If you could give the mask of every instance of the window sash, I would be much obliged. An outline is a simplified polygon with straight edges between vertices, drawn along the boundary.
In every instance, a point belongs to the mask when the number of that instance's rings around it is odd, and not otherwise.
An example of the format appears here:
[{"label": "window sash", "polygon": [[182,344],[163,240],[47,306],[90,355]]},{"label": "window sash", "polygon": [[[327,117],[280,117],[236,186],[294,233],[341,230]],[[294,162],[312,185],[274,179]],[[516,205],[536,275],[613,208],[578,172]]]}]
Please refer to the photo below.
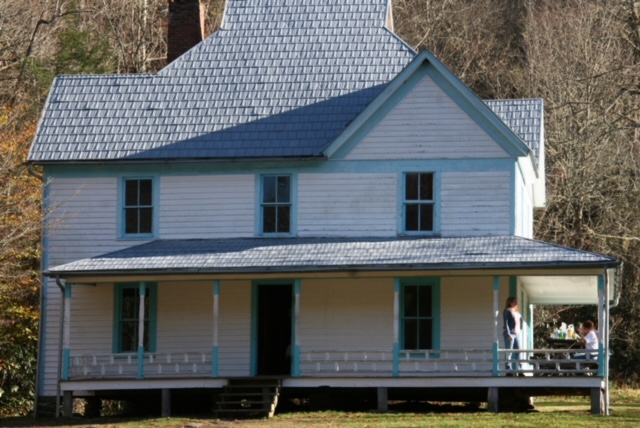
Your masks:
[{"label": "window sash", "polygon": [[433,232],[435,228],[435,180],[434,173],[406,173],[404,180],[403,210],[404,218],[404,232]]},{"label": "window sash", "polygon": [[[139,308],[140,302],[139,285],[135,284],[128,285],[118,284],[116,290],[116,305],[115,322],[114,345],[114,352],[119,353],[127,353],[138,351],[139,319]],[[145,287],[144,310],[144,325],[143,348],[145,352],[153,352],[155,331],[154,321],[155,313],[156,288],[150,284]]]},{"label": "window sash", "polygon": [[125,235],[132,235],[153,234],[153,183],[152,179],[124,179],[124,186],[123,207],[124,215],[124,231]]},{"label": "window sash", "polygon": [[262,198],[261,202],[262,208],[262,233],[269,234],[275,234],[282,233],[286,234],[291,233],[291,213],[292,209],[291,196],[291,176],[262,176]]},{"label": "window sash", "polygon": [[402,345],[403,349],[412,350],[416,350],[433,349],[435,338],[435,316],[434,312],[435,296],[433,285],[404,285],[402,299],[403,305],[402,315],[403,341]]}]

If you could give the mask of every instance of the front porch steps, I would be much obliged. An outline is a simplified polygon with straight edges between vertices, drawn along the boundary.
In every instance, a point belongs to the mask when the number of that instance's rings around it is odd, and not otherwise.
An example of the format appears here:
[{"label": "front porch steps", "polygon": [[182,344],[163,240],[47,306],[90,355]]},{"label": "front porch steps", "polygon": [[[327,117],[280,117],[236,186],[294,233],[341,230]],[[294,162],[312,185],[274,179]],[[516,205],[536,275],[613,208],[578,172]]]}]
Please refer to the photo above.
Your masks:
[{"label": "front porch steps", "polygon": [[250,418],[269,418],[274,415],[280,393],[282,381],[278,378],[246,378],[241,379],[230,379],[227,385],[219,396],[216,403],[215,410],[217,417],[221,419]]}]

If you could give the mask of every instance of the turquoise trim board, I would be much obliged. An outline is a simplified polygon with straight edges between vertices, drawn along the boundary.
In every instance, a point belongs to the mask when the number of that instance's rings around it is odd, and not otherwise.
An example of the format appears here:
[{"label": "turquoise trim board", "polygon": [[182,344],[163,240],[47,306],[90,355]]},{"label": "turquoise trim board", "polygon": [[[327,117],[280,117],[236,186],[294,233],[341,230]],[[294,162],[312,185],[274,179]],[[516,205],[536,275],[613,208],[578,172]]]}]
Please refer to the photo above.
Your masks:
[{"label": "turquoise trim board", "polygon": [[518,292],[517,294],[518,288],[518,280],[516,276],[510,276],[509,279],[509,296],[512,296],[518,298]]},{"label": "turquoise trim board", "polygon": [[[47,329],[47,307],[49,303],[49,295],[48,291],[49,285],[49,279],[43,276],[42,272],[48,270],[49,266],[49,233],[46,233],[49,229],[48,219],[45,217],[43,224],[44,232],[41,239],[42,249],[42,268],[40,273],[41,283],[40,290],[41,292],[40,297],[39,318],[40,322],[38,334],[38,348],[36,373],[36,398],[44,393],[44,364],[47,348],[46,349],[47,338],[45,332]],[[50,195],[49,172],[49,167],[45,166],[43,169],[43,199],[42,206],[43,212],[49,212],[50,208]]]},{"label": "turquoise trim board", "polygon": [[301,349],[298,337],[297,325],[299,321],[299,308],[296,304],[296,301],[300,302],[301,292],[301,279],[294,279],[294,291],[292,307],[294,308],[294,317],[292,317],[292,341],[293,345],[292,360],[292,377],[300,377],[301,373]]},{"label": "turquoise trim board", "polygon": [[444,171],[465,172],[509,170],[514,162],[513,158],[503,158],[469,159],[455,159],[365,160],[282,161],[275,166],[269,162],[234,162],[205,164],[201,163],[193,164],[188,163],[165,165],[146,164],[142,165],[93,165],[89,167],[85,165],[50,166],[55,172],[51,178],[109,178],[120,179],[125,176],[134,178],[139,176],[144,177],[188,176],[207,175],[246,175],[306,173],[361,173],[400,172],[410,170],[416,171],[420,170],[440,172]]},{"label": "turquoise trim board", "polygon": [[[608,376],[608,350],[605,348],[604,343],[599,343],[598,352],[598,376],[603,377],[606,375]],[[598,292],[603,296],[602,300],[606,307],[607,303],[608,296],[606,296],[606,283],[604,275],[598,275],[597,281],[598,287]],[[604,310],[602,308],[598,307],[598,311]],[[604,326],[599,326],[599,328],[607,328]],[[606,312],[605,316],[610,316]]]},{"label": "turquoise trim board", "polygon": [[62,355],[63,361],[62,376],[62,380],[69,380],[70,378],[70,349],[68,348],[64,348],[63,351],[63,357]]}]

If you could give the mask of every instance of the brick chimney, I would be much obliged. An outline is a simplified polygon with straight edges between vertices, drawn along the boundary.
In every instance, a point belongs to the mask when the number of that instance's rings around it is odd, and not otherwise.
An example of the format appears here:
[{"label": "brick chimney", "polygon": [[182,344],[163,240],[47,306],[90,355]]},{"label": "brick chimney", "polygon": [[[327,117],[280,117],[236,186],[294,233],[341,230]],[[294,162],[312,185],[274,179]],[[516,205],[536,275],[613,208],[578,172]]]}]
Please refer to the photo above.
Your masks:
[{"label": "brick chimney", "polygon": [[204,26],[205,10],[204,5],[200,4],[199,0],[169,0],[169,11],[167,37],[167,63],[170,63],[178,57],[203,40],[204,36]]}]

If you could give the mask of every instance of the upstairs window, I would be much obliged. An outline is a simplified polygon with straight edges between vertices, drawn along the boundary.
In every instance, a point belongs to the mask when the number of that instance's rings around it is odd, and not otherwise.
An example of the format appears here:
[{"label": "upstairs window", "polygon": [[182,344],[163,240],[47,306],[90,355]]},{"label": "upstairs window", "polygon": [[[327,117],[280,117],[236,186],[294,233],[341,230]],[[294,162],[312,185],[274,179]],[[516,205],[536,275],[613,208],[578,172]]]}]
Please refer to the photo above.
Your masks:
[{"label": "upstairs window", "polygon": [[154,230],[154,215],[153,180],[148,177],[143,179],[124,179],[124,186],[123,209],[124,236],[135,236],[152,235]]},{"label": "upstairs window", "polygon": [[291,219],[292,212],[291,193],[291,177],[284,175],[271,175],[262,177],[262,197],[261,201],[262,231],[263,234],[289,234],[292,232]]},{"label": "upstairs window", "polygon": [[434,196],[434,173],[405,173],[405,181],[403,206],[404,228],[405,232],[414,233],[428,233],[434,231],[434,208],[435,203]]}]

